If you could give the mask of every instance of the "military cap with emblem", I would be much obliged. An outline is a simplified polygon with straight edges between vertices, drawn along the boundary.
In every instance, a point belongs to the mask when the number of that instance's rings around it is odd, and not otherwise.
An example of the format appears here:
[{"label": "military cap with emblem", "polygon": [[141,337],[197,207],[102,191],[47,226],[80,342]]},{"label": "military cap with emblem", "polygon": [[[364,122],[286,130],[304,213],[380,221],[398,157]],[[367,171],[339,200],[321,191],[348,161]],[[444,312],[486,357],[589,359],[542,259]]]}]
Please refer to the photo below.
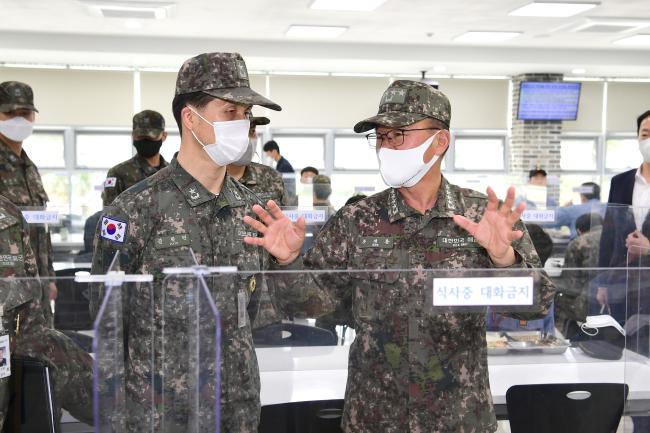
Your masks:
[{"label": "military cap with emblem", "polygon": [[24,83],[15,81],[9,81],[0,83],[0,112],[5,113],[20,109],[26,109],[38,112],[34,104],[33,92],[30,86]]},{"label": "military cap with emblem", "polygon": [[359,122],[354,126],[354,131],[358,133],[365,132],[380,126],[397,128],[409,125],[426,118],[430,118],[440,121],[449,128],[451,116],[451,107],[448,98],[440,91],[424,83],[408,80],[397,80],[390,85],[383,95],[379,105],[378,114],[374,116]]},{"label": "military cap with emblem", "polygon": [[259,105],[277,111],[282,110],[279,105],[259,94],[251,89],[246,65],[240,54],[236,53],[204,53],[189,59],[181,66],[177,78],[175,95],[179,95],[197,92],[202,92],[214,97],[235,103],[249,105]]},{"label": "military cap with emblem", "polygon": [[133,116],[133,137],[142,137],[144,136],[156,139],[165,129],[165,120],[161,114],[152,110],[144,110]]}]

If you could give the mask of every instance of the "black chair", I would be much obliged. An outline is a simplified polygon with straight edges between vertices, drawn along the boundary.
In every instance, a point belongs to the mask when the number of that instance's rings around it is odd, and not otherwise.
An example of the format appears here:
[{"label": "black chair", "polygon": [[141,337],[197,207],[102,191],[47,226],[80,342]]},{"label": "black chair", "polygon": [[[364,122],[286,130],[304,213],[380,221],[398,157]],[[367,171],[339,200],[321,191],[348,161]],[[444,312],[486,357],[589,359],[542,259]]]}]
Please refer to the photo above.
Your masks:
[{"label": "black chair", "polygon": [[518,385],[510,387],[506,393],[508,416],[512,433],[616,433],[623,411],[628,392],[628,385],[620,383],[589,383],[587,384],[556,384]]},{"label": "black chair", "polygon": [[78,283],[74,281],[75,272],[84,271],[90,272],[90,268],[69,268],[55,271],[56,276],[65,278],[56,281],[58,292],[54,320],[54,325],[56,329],[63,330],[88,330],[92,329],[93,322],[89,313],[89,283]]},{"label": "black chair", "polygon": [[342,433],[341,422],[344,400],[327,400],[325,401],[313,401],[281,404],[265,406],[261,408],[261,416],[258,433]]},{"label": "black chair", "polygon": [[289,323],[277,323],[253,330],[253,339],[255,347],[301,346],[334,346],[338,344],[338,339],[336,335],[328,330],[316,327]]},{"label": "black chair", "polygon": [[49,370],[46,364],[34,358],[16,356],[11,358],[10,394],[8,411],[2,431],[4,433],[61,433],[58,416],[54,414],[54,410],[50,383]]}]

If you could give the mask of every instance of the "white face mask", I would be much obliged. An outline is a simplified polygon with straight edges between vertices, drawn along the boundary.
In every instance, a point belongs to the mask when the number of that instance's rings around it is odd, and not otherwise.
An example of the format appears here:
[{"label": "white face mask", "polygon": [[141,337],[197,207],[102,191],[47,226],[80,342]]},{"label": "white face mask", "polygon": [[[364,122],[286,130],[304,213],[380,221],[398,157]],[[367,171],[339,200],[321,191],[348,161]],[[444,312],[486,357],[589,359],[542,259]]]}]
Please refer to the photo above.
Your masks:
[{"label": "white face mask", "polygon": [[639,143],[639,148],[645,162],[650,163],[650,138],[646,138],[648,139],[640,140]]},{"label": "white face mask", "polygon": [[404,150],[396,150],[383,147],[379,149],[378,156],[381,176],[387,185],[394,188],[405,187],[411,187],[415,185],[420,181],[440,157],[435,154],[430,161],[426,163],[424,161],[424,156],[436,136],[441,131],[438,131],[421,145],[415,148]]},{"label": "white face mask", "polygon": [[233,163],[235,165],[242,166],[246,166],[251,164],[253,156],[255,153],[255,148],[257,143],[257,139],[250,138],[249,140],[248,147],[242,157],[238,160]]},{"label": "white face mask", "polygon": [[250,123],[249,119],[218,122],[210,122],[189,106],[190,110],[199,116],[203,120],[213,126],[214,133],[216,142],[211,144],[205,144],[200,141],[192,129],[190,131],[199,144],[201,144],[208,155],[218,166],[226,166],[239,160],[245,153],[249,145],[248,134],[250,127]]},{"label": "white face mask", "polygon": [[0,121],[0,132],[9,139],[15,142],[22,142],[30,136],[32,135],[34,126],[33,123],[21,116],[17,116],[8,120]]}]

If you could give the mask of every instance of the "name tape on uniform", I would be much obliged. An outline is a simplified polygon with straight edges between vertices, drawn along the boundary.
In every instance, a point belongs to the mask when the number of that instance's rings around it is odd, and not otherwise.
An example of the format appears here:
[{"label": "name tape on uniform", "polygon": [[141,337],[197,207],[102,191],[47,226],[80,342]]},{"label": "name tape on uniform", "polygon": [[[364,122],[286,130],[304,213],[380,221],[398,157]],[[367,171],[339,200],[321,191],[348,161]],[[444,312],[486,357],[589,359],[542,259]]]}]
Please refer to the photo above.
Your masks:
[{"label": "name tape on uniform", "polygon": [[555,222],[555,210],[525,210],[521,215],[521,220],[524,222],[532,222],[551,223]]},{"label": "name tape on uniform", "polygon": [[59,213],[56,211],[31,211],[24,210],[22,213],[24,218],[28,224],[59,224],[60,220]]},{"label": "name tape on uniform", "polygon": [[327,210],[283,210],[283,212],[292,222],[296,222],[300,216],[304,217],[307,224],[312,223],[325,223],[327,219]]},{"label": "name tape on uniform", "polygon": [[437,307],[460,306],[524,306],[533,304],[533,277],[491,277],[477,278],[434,278],[433,285],[433,306]]}]

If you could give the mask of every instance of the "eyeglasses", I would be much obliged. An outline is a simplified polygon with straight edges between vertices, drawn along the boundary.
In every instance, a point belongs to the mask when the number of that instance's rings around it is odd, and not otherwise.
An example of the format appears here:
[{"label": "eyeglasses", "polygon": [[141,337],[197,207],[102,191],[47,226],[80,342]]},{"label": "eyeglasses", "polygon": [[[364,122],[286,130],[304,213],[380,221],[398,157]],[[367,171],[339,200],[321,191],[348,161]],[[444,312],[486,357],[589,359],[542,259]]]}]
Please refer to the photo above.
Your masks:
[{"label": "eyeglasses", "polygon": [[370,147],[374,149],[381,148],[385,141],[394,148],[398,148],[404,144],[404,138],[406,133],[415,131],[432,130],[440,130],[440,128],[418,128],[416,129],[394,129],[384,134],[376,133],[370,133],[365,136]]}]

